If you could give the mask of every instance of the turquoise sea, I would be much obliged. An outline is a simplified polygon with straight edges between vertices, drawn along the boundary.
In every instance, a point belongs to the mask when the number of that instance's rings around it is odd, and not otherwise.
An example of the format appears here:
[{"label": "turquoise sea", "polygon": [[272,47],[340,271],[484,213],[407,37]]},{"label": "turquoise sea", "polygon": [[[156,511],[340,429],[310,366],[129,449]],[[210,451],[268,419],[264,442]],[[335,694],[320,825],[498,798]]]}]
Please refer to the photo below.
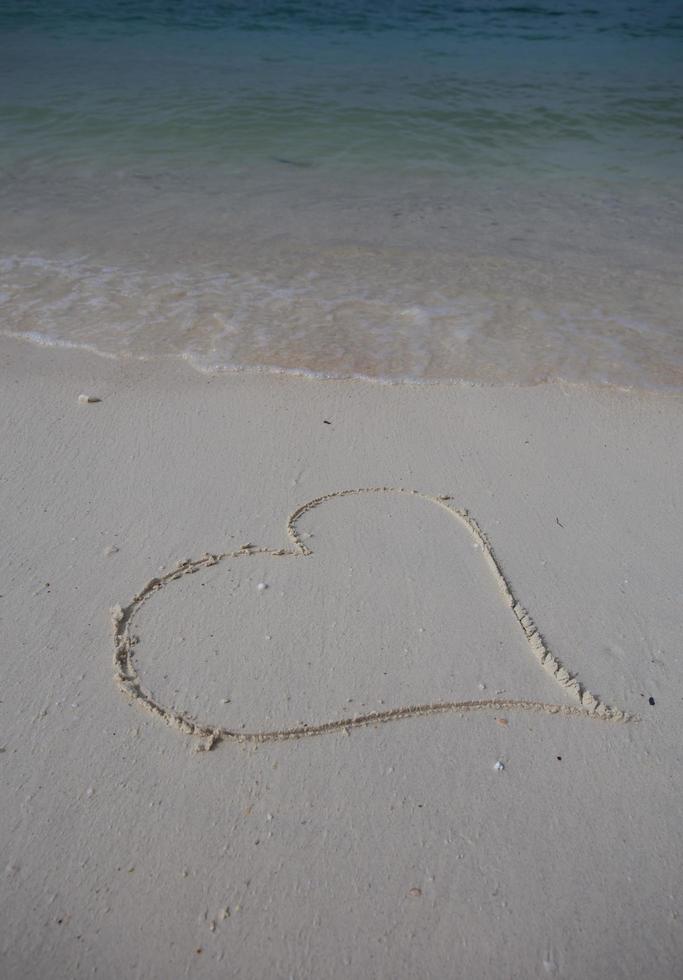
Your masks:
[{"label": "turquoise sea", "polygon": [[0,0],[0,332],[46,344],[84,347],[114,357],[184,357],[200,370],[254,369],[415,382],[535,383],[556,379],[683,391],[683,5],[677,0],[470,0],[336,0]]}]

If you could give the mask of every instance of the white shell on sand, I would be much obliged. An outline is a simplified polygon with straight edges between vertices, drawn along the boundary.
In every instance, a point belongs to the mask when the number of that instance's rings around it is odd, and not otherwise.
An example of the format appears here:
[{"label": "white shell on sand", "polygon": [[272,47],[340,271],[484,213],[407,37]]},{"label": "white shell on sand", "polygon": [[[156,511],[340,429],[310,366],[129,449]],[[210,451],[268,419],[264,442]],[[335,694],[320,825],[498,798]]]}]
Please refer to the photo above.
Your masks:
[{"label": "white shell on sand", "polygon": [[82,404],[91,403],[96,403],[101,401],[100,397],[81,393],[78,397],[78,402]]}]

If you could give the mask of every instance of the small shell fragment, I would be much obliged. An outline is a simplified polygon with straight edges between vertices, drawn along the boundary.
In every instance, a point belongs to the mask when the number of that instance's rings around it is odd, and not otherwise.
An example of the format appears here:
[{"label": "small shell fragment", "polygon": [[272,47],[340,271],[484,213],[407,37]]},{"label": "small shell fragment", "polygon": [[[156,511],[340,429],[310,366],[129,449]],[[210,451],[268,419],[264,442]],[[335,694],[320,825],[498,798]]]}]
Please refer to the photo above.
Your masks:
[{"label": "small shell fragment", "polygon": [[97,403],[101,401],[99,397],[92,395],[81,393],[78,397],[78,402],[82,404],[93,403]]},{"label": "small shell fragment", "polygon": [[498,760],[494,765],[494,769],[497,771],[502,771],[506,768],[505,767],[504,763],[502,761]]}]

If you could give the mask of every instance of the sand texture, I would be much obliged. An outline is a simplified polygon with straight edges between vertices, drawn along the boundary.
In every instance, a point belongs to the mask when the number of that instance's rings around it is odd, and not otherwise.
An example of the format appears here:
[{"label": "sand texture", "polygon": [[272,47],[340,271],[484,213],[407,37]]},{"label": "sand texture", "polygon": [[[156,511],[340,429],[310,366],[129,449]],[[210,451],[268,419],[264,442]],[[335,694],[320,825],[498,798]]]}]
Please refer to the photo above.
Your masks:
[{"label": "sand texture", "polygon": [[8,980],[52,976],[360,978],[677,978],[683,962],[682,750],[683,402],[680,398],[556,385],[536,388],[408,387],[242,375],[202,376],[179,362],[120,362],[4,340],[0,349],[2,571],[0,575],[0,770],[2,774],[0,974]]}]

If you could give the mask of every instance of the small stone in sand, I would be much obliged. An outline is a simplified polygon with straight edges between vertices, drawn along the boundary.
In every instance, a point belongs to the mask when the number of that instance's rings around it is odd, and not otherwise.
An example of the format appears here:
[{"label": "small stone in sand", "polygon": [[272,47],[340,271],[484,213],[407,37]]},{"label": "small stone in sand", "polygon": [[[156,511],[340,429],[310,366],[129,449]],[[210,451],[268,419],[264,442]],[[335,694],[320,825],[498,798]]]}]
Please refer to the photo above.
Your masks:
[{"label": "small stone in sand", "polygon": [[117,553],[119,549],[116,545],[110,544],[104,548],[103,552],[104,556],[111,556]]},{"label": "small stone in sand", "polygon": [[408,894],[412,897],[421,897],[422,895],[422,891],[420,888],[414,887],[410,889]]},{"label": "small stone in sand", "polygon": [[78,402],[82,404],[93,403],[97,403],[101,401],[99,397],[92,395],[81,393],[78,397]]},{"label": "small stone in sand", "polygon": [[259,591],[263,591],[267,589],[267,584],[263,582],[259,582],[261,583],[258,583],[257,588]]},{"label": "small stone in sand", "polygon": [[497,771],[502,771],[506,768],[503,762],[499,760],[495,763],[494,768]]}]

